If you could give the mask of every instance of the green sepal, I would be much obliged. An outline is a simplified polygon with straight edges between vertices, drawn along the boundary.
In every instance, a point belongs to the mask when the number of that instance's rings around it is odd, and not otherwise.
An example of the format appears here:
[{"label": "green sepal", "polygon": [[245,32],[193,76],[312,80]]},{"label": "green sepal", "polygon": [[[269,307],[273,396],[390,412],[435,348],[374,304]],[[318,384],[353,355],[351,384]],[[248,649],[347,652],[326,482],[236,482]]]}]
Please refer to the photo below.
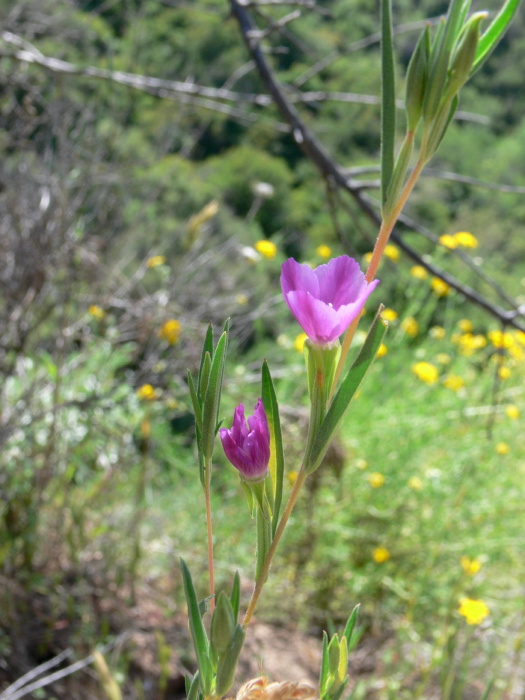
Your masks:
[{"label": "green sepal", "polygon": [[239,613],[240,603],[240,577],[238,571],[236,571],[235,574],[230,597],[230,601],[232,608],[235,622],[237,622],[238,617]]},{"label": "green sepal", "polygon": [[323,629],[322,656],[319,683],[320,698],[323,699],[324,695],[327,690],[327,686],[329,679],[329,667],[328,644],[328,634]]},{"label": "green sepal", "polygon": [[209,644],[205,629],[203,624],[198,602],[191,575],[185,561],[180,558],[185,594],[188,610],[190,632],[195,650],[200,676],[200,684],[202,692],[205,696],[210,695],[212,689],[213,679],[213,671],[209,656]]},{"label": "green sepal", "polygon": [[247,501],[251,516],[253,517],[254,515],[255,501],[253,493],[248,483],[241,479],[240,484]]},{"label": "green sepal", "polygon": [[230,599],[222,590],[217,599],[217,603],[214,610],[211,620],[210,631],[210,648],[212,653],[212,657],[218,657],[226,652],[231,644],[236,624],[236,621]]},{"label": "green sepal", "polygon": [[478,44],[475,58],[471,73],[472,74],[483,64],[497,44],[509,25],[520,4],[520,0],[507,0],[498,14],[481,37]]},{"label": "green sepal", "polygon": [[435,154],[439,147],[453,118],[459,103],[459,98],[457,93],[452,100],[442,106],[438,115],[430,131],[430,135],[427,142],[427,146],[424,154],[426,163]]},{"label": "green sepal", "polygon": [[272,535],[274,535],[278,524],[283,491],[284,471],[284,457],[282,436],[277,398],[273,382],[267,362],[264,360],[262,367],[262,400],[268,421],[270,432],[270,456],[269,467],[272,484],[273,505],[272,526]]},{"label": "green sepal", "polygon": [[203,404],[202,450],[205,457],[211,460],[216,432],[218,411],[224,372],[225,359],[227,347],[227,332],[225,331],[221,336],[217,344],[211,365],[206,393]]},{"label": "green sepal", "polygon": [[226,653],[219,657],[219,661],[216,678],[215,695],[221,697],[227,693],[233,685],[239,657],[243,647],[246,633],[245,629],[241,625],[237,625],[232,637],[232,641]]},{"label": "green sepal", "polygon": [[378,313],[373,322],[362,348],[336,393],[331,403],[324,419],[316,433],[313,442],[305,467],[306,473],[311,473],[317,469],[322,460],[330,441],[351,401],[359,387],[375,357],[383,339],[387,326]]}]

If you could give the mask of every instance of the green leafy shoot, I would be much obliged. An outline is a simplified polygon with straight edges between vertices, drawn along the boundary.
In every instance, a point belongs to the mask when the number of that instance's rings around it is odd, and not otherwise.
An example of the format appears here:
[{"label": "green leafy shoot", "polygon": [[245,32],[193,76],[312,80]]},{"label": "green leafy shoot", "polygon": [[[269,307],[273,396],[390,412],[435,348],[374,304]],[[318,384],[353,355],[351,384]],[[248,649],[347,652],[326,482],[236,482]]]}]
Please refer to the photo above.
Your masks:
[{"label": "green leafy shoot", "polygon": [[275,389],[268,365],[265,359],[262,368],[262,400],[268,420],[270,431],[270,458],[269,467],[272,481],[273,495],[272,535],[274,535],[277,527],[282,499],[284,474],[284,460],[283,445],[278,404]]},{"label": "green leafy shoot", "polygon": [[381,189],[382,205],[386,203],[389,188],[394,167],[395,133],[396,127],[395,82],[395,65],[393,43],[393,35],[391,9],[391,0],[381,0],[381,32],[382,70],[381,115]]},{"label": "green leafy shoot", "polygon": [[521,0],[507,0],[498,14],[481,37],[478,46],[471,74],[475,72],[484,62],[488,57],[507,29],[519,6]]}]

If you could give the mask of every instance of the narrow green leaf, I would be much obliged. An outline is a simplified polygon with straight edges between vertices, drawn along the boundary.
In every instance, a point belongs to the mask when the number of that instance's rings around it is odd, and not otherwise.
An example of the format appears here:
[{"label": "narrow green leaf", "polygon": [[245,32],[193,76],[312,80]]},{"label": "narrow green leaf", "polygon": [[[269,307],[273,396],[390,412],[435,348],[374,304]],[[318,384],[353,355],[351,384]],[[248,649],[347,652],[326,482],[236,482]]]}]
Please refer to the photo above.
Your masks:
[{"label": "narrow green leaf", "polygon": [[492,678],[486,688],[480,700],[488,700],[488,698],[494,684],[494,678]]},{"label": "narrow green leaf", "polygon": [[202,364],[202,369],[200,373],[198,389],[198,393],[201,403],[205,402],[204,401],[209,383],[210,374],[212,363],[212,355],[207,351],[204,356],[204,360]]},{"label": "narrow green leaf", "polygon": [[348,620],[343,633],[347,640],[348,645],[349,649],[352,638],[353,633],[356,623],[360,606],[358,603],[354,608]]},{"label": "narrow green leaf", "polygon": [[239,613],[240,603],[240,576],[237,570],[235,573],[230,600],[232,607],[234,615],[235,622],[237,622]]},{"label": "narrow green leaf", "polygon": [[466,0],[464,3],[463,7],[461,9],[458,20],[459,26],[463,26],[467,17],[469,11],[471,6],[471,0]]},{"label": "narrow green leaf", "polygon": [[395,133],[396,127],[395,80],[395,66],[391,9],[391,0],[381,0],[381,41],[382,63],[381,112],[381,182],[382,204],[385,204],[394,166]]},{"label": "narrow green leaf", "polygon": [[217,417],[224,371],[225,357],[227,345],[227,333],[223,332],[217,344],[211,365],[208,384],[204,400],[203,409],[202,449],[205,456],[211,459],[216,431]]},{"label": "narrow green leaf", "polygon": [[198,393],[201,399],[204,398],[205,392],[202,388],[204,363],[206,359],[206,354],[208,353],[211,359],[213,356],[213,329],[211,321],[208,326],[208,327],[203,345],[200,364],[198,379]]},{"label": "narrow green leaf", "polygon": [[272,536],[274,535],[278,524],[283,491],[284,469],[284,459],[282,435],[280,421],[278,404],[275,389],[267,362],[264,360],[262,368],[262,400],[269,424],[271,444],[270,445],[270,458],[269,467],[272,481],[273,495]]},{"label": "narrow green leaf", "polygon": [[322,656],[319,685],[321,699],[328,688],[326,688],[328,682],[329,666],[328,643],[328,637],[327,633],[323,629]]},{"label": "narrow green leaf", "polygon": [[190,572],[184,560],[180,558],[185,593],[188,611],[190,631],[194,646],[201,677],[202,688],[204,695],[208,694],[209,687],[207,687],[207,683],[209,675],[209,644],[202,620],[199,605]]},{"label": "narrow green leaf", "polygon": [[351,401],[359,387],[375,357],[386,331],[386,325],[378,313],[377,314],[362,348],[334,397],[323,421],[315,437],[306,467],[307,474],[313,472],[319,465],[322,459],[331,439]]},{"label": "narrow green leaf", "polygon": [[500,39],[507,29],[515,14],[521,1],[519,0],[507,0],[498,14],[481,37],[478,45],[476,55],[471,74],[477,70],[484,62],[488,57]]},{"label": "narrow green leaf", "polygon": [[192,680],[187,674],[185,678],[185,683],[187,700],[199,700],[199,670],[194,675]]},{"label": "narrow green leaf", "polygon": [[222,590],[217,599],[217,604],[212,616],[210,628],[210,648],[219,655],[225,653],[228,649],[231,643],[234,631],[236,627],[236,622],[234,619],[234,612],[229,597]]},{"label": "narrow green leaf", "polygon": [[198,397],[193,378],[189,369],[187,373],[188,381],[188,385],[194,413],[196,422],[197,429],[202,433],[202,407]]}]

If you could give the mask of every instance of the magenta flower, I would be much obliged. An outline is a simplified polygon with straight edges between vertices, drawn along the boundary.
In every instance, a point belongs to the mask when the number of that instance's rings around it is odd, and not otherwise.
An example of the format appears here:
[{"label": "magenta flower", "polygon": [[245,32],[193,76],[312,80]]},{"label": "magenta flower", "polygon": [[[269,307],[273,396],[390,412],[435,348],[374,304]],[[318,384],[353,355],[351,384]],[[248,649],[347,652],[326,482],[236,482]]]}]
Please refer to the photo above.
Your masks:
[{"label": "magenta flower", "polygon": [[291,258],[282,264],[281,284],[284,297],[292,313],[312,342],[317,345],[326,345],[334,342],[360,313],[368,297],[378,284],[378,279],[368,284],[357,262],[348,256],[344,255],[331,260],[326,264],[320,265],[314,270],[305,264],[301,264]]},{"label": "magenta flower", "polygon": [[267,419],[262,400],[259,399],[255,408],[253,416],[248,417],[247,426],[244,414],[244,407],[241,403],[235,410],[233,424],[231,430],[224,428],[220,429],[220,436],[226,456],[229,460],[238,470],[244,480],[258,480],[266,478],[270,456],[270,433]]}]

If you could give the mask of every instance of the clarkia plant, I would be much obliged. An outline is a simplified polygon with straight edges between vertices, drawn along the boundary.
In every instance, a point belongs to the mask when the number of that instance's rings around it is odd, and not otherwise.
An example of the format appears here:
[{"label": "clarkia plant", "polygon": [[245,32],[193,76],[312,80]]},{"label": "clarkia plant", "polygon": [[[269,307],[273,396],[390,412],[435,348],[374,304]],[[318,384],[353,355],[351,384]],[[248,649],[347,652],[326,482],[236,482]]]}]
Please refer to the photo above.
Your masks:
[{"label": "clarkia plant", "polygon": [[[216,345],[210,324],[203,346],[198,376],[188,375],[188,385],[195,416],[200,478],[204,493],[208,539],[209,595],[206,602],[199,602],[188,567],[182,562],[183,577],[198,671],[187,682],[188,700],[216,700],[229,692],[234,683],[236,667],[248,627],[270,573],[273,559],[306,478],[319,467],[331,440],[382,343],[387,325],[378,311],[363,344],[349,368],[346,359],[365,304],[378,285],[376,273],[391,232],[423,168],[439,147],[458,105],[460,88],[485,60],[509,24],[520,0],[508,0],[484,34],[480,31],[486,13],[469,14],[470,0],[451,0],[446,17],[442,19],[433,35],[429,26],[423,30],[408,67],[405,102],[406,133],[397,156],[394,151],[396,119],[394,67],[390,0],[382,0],[382,123],[381,146],[382,220],[368,269],[364,273],[357,262],[344,254],[314,269],[291,258],[282,264],[281,285],[285,303],[308,337],[304,345],[307,384],[310,401],[309,431],[301,464],[292,466],[298,475],[283,507],[284,455],[277,395],[268,364],[262,363],[260,397],[251,416],[246,420],[242,403],[235,410],[231,428],[221,427],[220,404],[228,340],[228,321]],[[217,598],[214,590],[211,499],[212,459],[218,432],[226,456],[237,471],[255,524],[255,565],[254,588],[241,623],[240,576],[235,577],[229,595],[222,592]],[[324,632],[319,689],[320,700],[339,700],[348,682],[347,667],[348,654],[355,642],[356,606],[343,632],[329,636]],[[202,619],[208,606],[212,615],[207,630]],[[412,152],[417,151],[417,159],[412,166]]]}]

